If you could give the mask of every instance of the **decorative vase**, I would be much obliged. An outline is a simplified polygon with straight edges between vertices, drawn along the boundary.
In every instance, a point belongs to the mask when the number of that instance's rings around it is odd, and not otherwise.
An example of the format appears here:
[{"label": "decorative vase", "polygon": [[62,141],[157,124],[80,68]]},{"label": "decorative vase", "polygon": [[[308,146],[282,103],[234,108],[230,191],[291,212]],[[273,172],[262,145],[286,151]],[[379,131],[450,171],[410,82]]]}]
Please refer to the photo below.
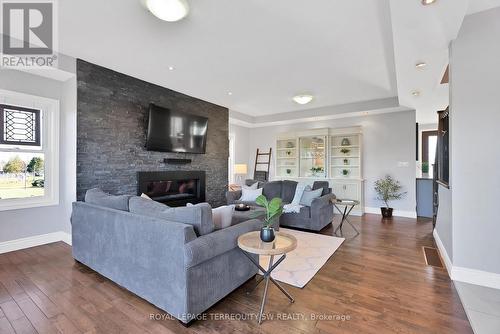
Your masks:
[{"label": "decorative vase", "polygon": [[393,213],[393,208],[383,207],[381,207],[381,211],[383,218],[391,218]]},{"label": "decorative vase", "polygon": [[341,144],[343,146],[349,146],[350,144],[350,142],[348,138],[343,138]]},{"label": "decorative vase", "polygon": [[274,228],[270,227],[262,227],[260,231],[260,239],[264,242],[270,242],[274,241],[275,237],[275,233]]}]

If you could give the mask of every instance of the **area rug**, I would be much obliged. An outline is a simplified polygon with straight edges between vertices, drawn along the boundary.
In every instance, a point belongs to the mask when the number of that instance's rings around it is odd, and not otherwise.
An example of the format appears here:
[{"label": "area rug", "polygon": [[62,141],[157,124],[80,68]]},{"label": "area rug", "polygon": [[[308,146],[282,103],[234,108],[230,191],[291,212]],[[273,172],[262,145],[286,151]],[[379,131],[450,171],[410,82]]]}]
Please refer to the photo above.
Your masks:
[{"label": "area rug", "polygon": [[[336,237],[306,232],[298,231],[290,229],[280,228],[280,232],[291,234],[297,239],[297,248],[293,251],[287,254],[285,260],[273,271],[271,275],[274,279],[297,287],[302,288],[308,283],[340,246],[345,239]],[[259,262],[262,267],[267,269],[269,264],[269,256],[260,256]],[[275,261],[279,259],[279,256],[275,256]]]}]

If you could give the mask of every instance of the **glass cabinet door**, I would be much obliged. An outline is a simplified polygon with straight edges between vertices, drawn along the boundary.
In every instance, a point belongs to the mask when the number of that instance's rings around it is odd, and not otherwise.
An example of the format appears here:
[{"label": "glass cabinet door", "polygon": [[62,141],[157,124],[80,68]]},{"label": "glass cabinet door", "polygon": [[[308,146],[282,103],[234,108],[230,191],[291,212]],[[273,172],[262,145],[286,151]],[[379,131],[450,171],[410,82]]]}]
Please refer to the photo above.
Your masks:
[{"label": "glass cabinet door", "polygon": [[311,136],[307,137],[303,137],[299,138],[300,154],[300,177],[316,177],[325,178],[326,176],[325,162],[326,144],[326,136]]}]

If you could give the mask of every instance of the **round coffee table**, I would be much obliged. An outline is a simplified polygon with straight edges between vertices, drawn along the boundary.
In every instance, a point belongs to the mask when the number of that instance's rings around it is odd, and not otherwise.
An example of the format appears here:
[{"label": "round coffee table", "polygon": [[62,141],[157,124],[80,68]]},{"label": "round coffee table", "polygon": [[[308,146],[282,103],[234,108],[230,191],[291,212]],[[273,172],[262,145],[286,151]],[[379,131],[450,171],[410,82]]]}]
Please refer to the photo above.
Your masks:
[{"label": "round coffee table", "polygon": [[[258,323],[262,324],[262,317],[267,296],[269,281],[275,284],[289,300],[293,303],[294,301],[293,297],[275,280],[271,277],[271,273],[285,258],[287,253],[294,250],[297,246],[297,241],[295,237],[289,234],[281,232],[276,232],[275,240],[272,242],[265,242],[261,241],[259,231],[244,233],[238,239],[238,246],[243,252],[257,267],[263,274],[263,277],[259,280],[254,288],[258,286],[261,282],[265,280],[265,286],[264,293],[260,309]],[[266,271],[259,263],[260,262],[254,260],[248,253],[270,256],[269,266]],[[281,257],[273,264],[274,256],[281,255]]]}]

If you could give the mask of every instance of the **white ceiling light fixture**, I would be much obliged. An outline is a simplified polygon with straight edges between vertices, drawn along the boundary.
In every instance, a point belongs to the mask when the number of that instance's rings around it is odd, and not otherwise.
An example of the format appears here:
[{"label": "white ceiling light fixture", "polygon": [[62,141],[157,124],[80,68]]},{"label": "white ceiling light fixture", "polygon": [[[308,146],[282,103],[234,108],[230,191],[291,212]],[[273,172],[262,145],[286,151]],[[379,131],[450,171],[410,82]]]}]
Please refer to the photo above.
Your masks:
[{"label": "white ceiling light fixture", "polygon": [[301,94],[293,97],[293,101],[297,103],[297,104],[304,105],[310,103],[313,99],[314,98],[312,95],[308,94]]},{"label": "white ceiling light fixture", "polygon": [[175,69],[173,66],[169,66],[168,68],[171,72],[172,71]]},{"label": "white ceiling light fixture", "polygon": [[438,0],[422,0],[422,4],[425,5],[430,5],[436,2]]},{"label": "white ceiling light fixture", "polygon": [[227,94],[230,96],[233,95],[233,94],[230,90]]},{"label": "white ceiling light fixture", "polygon": [[189,9],[188,3],[184,0],[146,0],[146,5],[148,9],[153,15],[162,20],[170,22],[175,22],[180,20],[187,16]]},{"label": "white ceiling light fixture", "polygon": [[419,95],[421,94],[420,91],[416,90],[414,92],[413,90],[411,94],[415,97],[421,96]]},{"label": "white ceiling light fixture", "polygon": [[424,62],[420,62],[416,63],[415,67],[418,69],[422,69],[426,67],[428,65]]}]

